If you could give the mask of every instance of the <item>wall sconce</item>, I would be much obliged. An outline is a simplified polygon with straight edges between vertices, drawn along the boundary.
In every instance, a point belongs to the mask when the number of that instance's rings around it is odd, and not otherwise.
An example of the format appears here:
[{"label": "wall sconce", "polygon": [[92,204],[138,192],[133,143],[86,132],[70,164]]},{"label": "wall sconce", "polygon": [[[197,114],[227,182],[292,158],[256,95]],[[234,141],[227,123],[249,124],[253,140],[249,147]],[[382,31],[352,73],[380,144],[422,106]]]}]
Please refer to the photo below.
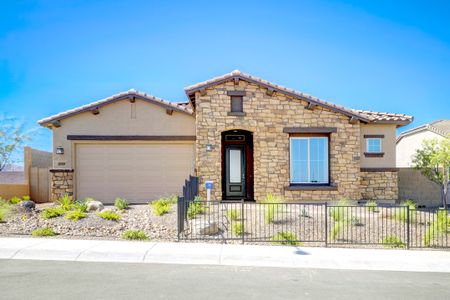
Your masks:
[{"label": "wall sconce", "polygon": [[206,150],[207,152],[211,152],[214,148],[215,147],[211,144],[207,144],[206,146]]},{"label": "wall sconce", "polygon": [[56,149],[56,154],[63,155],[64,153],[64,148],[60,146],[59,145]]}]

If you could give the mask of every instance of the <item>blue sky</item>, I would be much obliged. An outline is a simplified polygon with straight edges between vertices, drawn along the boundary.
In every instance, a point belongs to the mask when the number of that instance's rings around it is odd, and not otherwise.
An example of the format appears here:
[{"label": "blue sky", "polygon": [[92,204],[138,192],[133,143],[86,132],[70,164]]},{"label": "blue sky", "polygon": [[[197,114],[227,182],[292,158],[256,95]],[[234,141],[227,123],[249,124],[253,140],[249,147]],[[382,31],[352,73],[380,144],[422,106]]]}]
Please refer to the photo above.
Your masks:
[{"label": "blue sky", "polygon": [[[438,119],[450,118],[450,4],[443,1],[281,1],[97,1],[14,1],[0,0],[0,112],[22,118],[29,127],[37,127],[36,121],[44,117],[133,88],[173,101],[186,100],[183,87],[237,69],[332,102],[353,108],[412,114],[415,118],[414,123],[402,130]],[[50,131],[43,128],[30,144],[35,147],[48,150],[52,147]]]}]

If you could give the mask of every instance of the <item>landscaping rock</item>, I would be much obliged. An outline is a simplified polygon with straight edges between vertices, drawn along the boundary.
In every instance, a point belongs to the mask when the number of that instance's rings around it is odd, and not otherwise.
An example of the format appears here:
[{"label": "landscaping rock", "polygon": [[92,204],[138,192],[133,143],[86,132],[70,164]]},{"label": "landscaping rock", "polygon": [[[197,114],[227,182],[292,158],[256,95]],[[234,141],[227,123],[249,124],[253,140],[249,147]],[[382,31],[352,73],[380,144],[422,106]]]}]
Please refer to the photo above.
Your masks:
[{"label": "landscaping rock", "polygon": [[87,211],[100,211],[104,209],[104,206],[102,202],[98,201],[89,201],[87,204]]},{"label": "landscaping rock", "polygon": [[215,235],[219,233],[219,228],[216,222],[208,222],[208,223],[200,225],[198,232],[202,235]]},{"label": "landscaping rock", "polygon": [[31,200],[26,200],[28,201],[22,201],[21,203],[22,207],[23,207],[27,210],[29,211],[34,210],[36,206],[35,202]]}]

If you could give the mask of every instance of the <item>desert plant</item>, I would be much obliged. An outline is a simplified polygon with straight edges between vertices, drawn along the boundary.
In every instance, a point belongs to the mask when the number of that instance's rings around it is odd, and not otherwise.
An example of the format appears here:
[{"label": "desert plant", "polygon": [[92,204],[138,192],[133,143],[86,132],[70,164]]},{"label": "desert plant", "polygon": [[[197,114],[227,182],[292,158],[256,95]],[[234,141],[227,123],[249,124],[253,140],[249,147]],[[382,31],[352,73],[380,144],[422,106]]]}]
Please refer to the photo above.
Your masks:
[{"label": "desert plant", "polygon": [[0,113],[0,171],[2,171],[9,163],[14,162],[13,156],[28,141],[31,140],[31,136],[35,129],[25,131],[25,127],[23,122],[14,117],[6,116]]},{"label": "desert plant", "polygon": [[[193,219],[199,214],[203,214],[205,211],[204,202],[201,200],[197,200],[193,199],[195,200],[193,202],[189,202],[189,206],[187,212],[188,219]],[[197,196],[196,198],[197,199]]]},{"label": "desert plant", "polygon": [[338,222],[343,221],[348,219],[348,210],[347,206],[350,206],[350,201],[346,198],[342,198],[332,206],[335,206],[329,209],[329,214],[332,219],[336,222]]},{"label": "desert plant", "polygon": [[292,245],[294,246],[301,245],[301,242],[298,242],[298,238],[293,232],[287,231],[282,231],[273,236],[272,239],[273,242],[278,243],[284,245]]},{"label": "desert plant", "polygon": [[351,225],[354,226],[361,226],[363,225],[360,219],[356,216],[352,216],[350,220]]},{"label": "desert plant", "polygon": [[9,203],[1,199],[0,200],[0,222],[1,222],[5,221],[10,212],[11,208]]},{"label": "desert plant", "polygon": [[340,220],[342,221],[335,222],[331,229],[331,234],[330,236],[332,240],[336,240],[339,235],[339,234],[344,228],[346,224],[346,221]]},{"label": "desert plant", "polygon": [[172,208],[172,202],[171,198],[161,198],[157,200],[149,203],[152,207],[153,209],[153,213],[157,216],[161,216],[170,212]]},{"label": "desert plant", "polygon": [[382,241],[383,246],[386,248],[404,248],[406,245],[400,238],[394,235],[389,235],[385,237],[384,237]]},{"label": "desert plant", "polygon": [[114,204],[116,208],[120,210],[124,210],[129,208],[129,204],[127,200],[119,197],[115,199],[115,203]]},{"label": "desert plant", "polygon": [[274,194],[269,193],[268,195],[267,193],[266,199],[261,203],[264,203],[265,216],[265,220],[266,224],[270,224],[274,222],[275,216],[283,212],[283,210],[281,204],[283,201],[282,197],[273,195]]},{"label": "desert plant", "polygon": [[73,210],[68,212],[67,211],[66,217],[65,215],[66,219],[76,221],[80,219],[85,218],[87,215],[87,213],[80,210]]},{"label": "desert plant", "polygon": [[58,217],[64,215],[66,212],[66,210],[61,207],[51,207],[44,209],[41,214],[42,218],[47,219]]},{"label": "desert plant", "polygon": [[244,231],[242,223],[238,222],[240,223],[234,223],[232,227],[232,233],[237,236],[242,236],[244,233]]},{"label": "desert plant", "polygon": [[22,199],[24,201],[28,201],[32,198],[30,196],[26,195],[27,196],[23,196]]},{"label": "desert plant", "polygon": [[97,217],[98,216],[106,220],[115,221],[121,219],[121,216],[115,212],[110,210],[104,210],[101,212],[97,213]]},{"label": "desert plant", "polygon": [[365,207],[369,208],[368,209],[368,211],[372,212],[376,212],[378,211],[377,208],[378,205],[376,201],[372,200],[370,200],[366,202]]},{"label": "desert plant", "polygon": [[408,209],[405,208],[408,207],[409,209],[409,222],[411,223],[415,222],[416,218],[416,205],[414,201],[412,200],[406,200],[400,204],[400,207],[396,208],[395,209],[394,213],[392,216],[392,218],[400,222],[407,222],[408,220]]},{"label": "desert plant", "polygon": [[410,210],[415,210],[416,208],[416,204],[413,200],[409,199],[406,200],[399,205],[404,206],[408,206]]},{"label": "desert plant", "polygon": [[122,234],[122,238],[124,239],[131,240],[149,240],[149,238],[145,233],[144,231],[138,230],[127,230]]},{"label": "desert plant", "polygon": [[48,227],[43,227],[45,228],[39,228],[32,231],[32,236],[55,236],[56,234],[53,229]]},{"label": "desert plant", "polygon": [[87,201],[85,200],[78,200],[74,203],[73,207],[75,210],[83,212],[87,212],[87,206],[88,208]]},{"label": "desert plant", "polygon": [[230,209],[227,211],[227,215],[228,219],[233,220],[231,221],[236,221],[240,219],[240,212],[236,209]]},{"label": "desert plant", "polygon": [[309,212],[304,208],[302,208],[300,214],[301,217],[310,218]]},{"label": "desert plant", "polygon": [[60,207],[66,211],[72,210],[74,206],[74,202],[72,198],[67,194],[63,195],[65,196],[60,197],[57,201]]},{"label": "desert plant", "polygon": [[447,210],[443,209],[439,209],[436,213],[436,219],[430,223],[423,238],[424,245],[428,247],[429,247],[432,241],[441,235],[446,234],[449,230],[450,221],[450,217],[448,214]]},{"label": "desert plant", "polygon": [[11,204],[17,204],[21,202],[22,200],[23,202],[23,199],[15,196],[13,197],[9,200]]}]

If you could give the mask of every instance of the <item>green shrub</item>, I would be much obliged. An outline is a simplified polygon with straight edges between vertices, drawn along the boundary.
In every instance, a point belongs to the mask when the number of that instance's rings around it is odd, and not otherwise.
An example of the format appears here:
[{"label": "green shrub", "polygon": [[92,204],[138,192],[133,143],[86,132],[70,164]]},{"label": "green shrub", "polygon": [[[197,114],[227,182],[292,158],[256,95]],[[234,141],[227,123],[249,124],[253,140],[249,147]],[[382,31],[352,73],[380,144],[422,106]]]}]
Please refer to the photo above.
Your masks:
[{"label": "green shrub", "polygon": [[365,205],[368,209],[368,211],[375,212],[379,211],[377,210],[377,206],[378,206],[376,201],[372,200],[368,201],[367,201]]},{"label": "green shrub", "polygon": [[331,229],[331,238],[332,240],[336,240],[339,235],[339,234],[344,228],[347,223],[345,222],[347,221],[340,220],[342,221],[335,222],[332,228]]},{"label": "green shrub", "polygon": [[416,208],[416,204],[413,200],[409,199],[407,200],[406,200],[399,205],[404,206],[408,206],[410,210],[415,210]]},{"label": "green shrub", "polygon": [[400,204],[400,207],[396,208],[391,208],[394,209],[394,213],[391,217],[397,221],[402,222],[407,222],[408,220],[408,213],[407,215],[408,210],[405,208],[408,207],[409,209],[409,222],[413,224],[416,220],[416,204],[411,200],[406,200]]},{"label": "green shrub", "polygon": [[52,230],[54,229],[47,227],[42,228],[36,229],[32,231],[32,236],[54,236],[57,234]]},{"label": "green shrub", "polygon": [[157,200],[149,203],[152,207],[153,209],[153,213],[157,216],[161,216],[170,212],[171,211],[173,202],[171,198],[161,198]]},{"label": "green shrub", "polygon": [[236,221],[240,219],[240,212],[236,209],[230,209],[227,211],[227,215],[228,219],[233,220],[231,221]]},{"label": "green shrub", "polygon": [[73,206],[74,209],[81,212],[87,212],[87,201],[85,200],[79,200],[75,202]]},{"label": "green shrub", "polygon": [[274,219],[276,215],[283,213],[283,209],[281,204],[283,201],[282,197],[273,195],[274,194],[269,193],[268,195],[267,193],[266,199],[261,203],[264,203],[265,215],[265,220],[266,224],[274,223]]},{"label": "green shrub", "polygon": [[97,217],[98,216],[106,220],[115,221],[121,219],[121,216],[115,212],[110,210],[104,210],[104,211],[97,213]]},{"label": "green shrub", "polygon": [[23,196],[22,199],[23,201],[27,201],[31,200],[31,197],[27,195],[25,196]]},{"label": "green shrub", "polygon": [[72,209],[73,209],[74,205],[74,200],[67,194],[65,194],[65,195],[57,200],[57,201],[59,205],[63,210],[68,211]]},{"label": "green shrub", "polygon": [[[0,222],[1,222],[5,221],[10,212],[10,207],[5,201],[5,204],[0,203]],[[3,202],[2,200],[1,202]]]},{"label": "green shrub", "polygon": [[149,240],[149,238],[145,233],[144,231],[138,230],[127,230],[122,234],[122,238],[124,239],[131,240]]},{"label": "green shrub", "polygon": [[44,209],[41,214],[42,218],[47,219],[58,217],[64,215],[66,212],[66,210],[61,207],[51,207]]},{"label": "green shrub", "polygon": [[129,208],[129,204],[127,200],[122,198],[116,198],[115,200],[115,204],[114,204],[116,208],[120,210],[124,210]]},{"label": "green shrub", "polygon": [[287,232],[282,231],[273,236],[272,239],[273,242],[278,243],[284,245],[290,245],[297,246],[295,245],[300,245],[303,243],[298,242],[298,237],[293,233],[289,231],[285,231]]},{"label": "green shrub", "polygon": [[386,248],[404,248],[406,245],[400,238],[394,235],[389,235],[385,237],[384,237],[382,241],[383,246]]},{"label": "green shrub", "polygon": [[450,217],[445,209],[439,209],[436,213],[436,220],[430,223],[423,238],[424,246],[429,247],[432,241],[442,235],[446,234],[449,230],[450,221]]},{"label": "green shrub", "polygon": [[23,202],[23,199],[15,196],[16,197],[13,197],[8,201],[12,204],[17,204],[21,202],[22,200]]},{"label": "green shrub", "polygon": [[66,217],[65,215],[66,219],[76,221],[80,219],[85,218],[87,215],[87,213],[80,210],[73,210],[68,212],[67,211]]},{"label": "green shrub", "polygon": [[194,200],[193,202],[189,202],[189,206],[187,212],[188,219],[192,219],[196,217],[199,214],[203,214],[205,211],[204,202],[201,201],[203,200]]},{"label": "green shrub", "polygon": [[241,222],[237,223],[234,223],[232,227],[232,233],[237,236],[242,236],[244,233],[243,226]]},{"label": "green shrub", "polygon": [[332,206],[336,206],[329,209],[329,214],[332,219],[336,222],[339,222],[344,221],[348,219],[348,214],[349,208],[346,206],[350,206],[350,204],[349,200],[345,198],[342,198]]}]

